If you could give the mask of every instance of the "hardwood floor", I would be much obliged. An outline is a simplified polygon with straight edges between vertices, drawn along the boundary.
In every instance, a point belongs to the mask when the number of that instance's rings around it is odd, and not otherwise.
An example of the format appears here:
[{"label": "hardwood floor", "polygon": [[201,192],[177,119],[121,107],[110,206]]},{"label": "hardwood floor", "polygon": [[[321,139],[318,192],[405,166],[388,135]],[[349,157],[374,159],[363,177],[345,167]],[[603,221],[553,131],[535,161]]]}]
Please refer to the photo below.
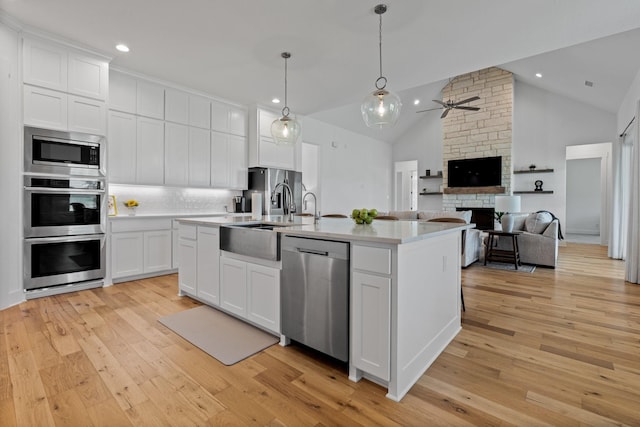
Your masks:
[{"label": "hardwood floor", "polygon": [[283,348],[277,345],[228,368],[183,340],[156,321],[159,317],[199,305],[190,299],[177,297],[177,277],[173,275],[121,284],[105,288],[33,300],[0,312],[0,426],[117,426],[264,425],[277,426],[338,425],[431,426],[508,425],[529,426],[640,425],[640,286],[623,282],[623,263],[606,258],[606,248],[594,245],[569,244],[560,249],[560,262],[556,270],[539,268],[532,273],[491,270],[475,264],[462,272],[466,309],[461,332],[399,404],[385,398],[385,389],[367,381],[349,382],[346,366],[296,346]]}]

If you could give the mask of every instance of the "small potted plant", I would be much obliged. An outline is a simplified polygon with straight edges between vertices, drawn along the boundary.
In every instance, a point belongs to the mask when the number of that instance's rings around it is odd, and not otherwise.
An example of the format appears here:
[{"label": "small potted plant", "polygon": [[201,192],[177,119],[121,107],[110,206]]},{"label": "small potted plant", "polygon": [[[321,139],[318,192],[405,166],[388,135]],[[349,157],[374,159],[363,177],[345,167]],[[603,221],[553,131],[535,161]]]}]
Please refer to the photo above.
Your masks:
[{"label": "small potted plant", "polygon": [[134,199],[130,199],[122,203],[124,204],[124,205],[127,209],[129,215],[135,215],[136,212],[136,208],[140,205],[138,201]]}]

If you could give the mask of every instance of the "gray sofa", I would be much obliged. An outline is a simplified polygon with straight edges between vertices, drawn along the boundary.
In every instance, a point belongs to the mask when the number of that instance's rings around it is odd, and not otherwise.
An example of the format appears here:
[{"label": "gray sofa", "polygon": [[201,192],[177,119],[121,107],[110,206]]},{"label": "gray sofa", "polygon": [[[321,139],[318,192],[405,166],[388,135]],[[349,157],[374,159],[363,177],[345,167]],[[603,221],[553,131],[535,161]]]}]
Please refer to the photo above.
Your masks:
[{"label": "gray sofa", "polygon": [[[432,211],[391,211],[383,214],[397,217],[400,220],[405,220],[428,221],[435,218],[459,218],[464,219],[466,223],[470,223],[471,215],[471,211],[440,211],[434,210]],[[482,244],[481,231],[476,229],[468,229],[465,234],[465,239],[463,243],[464,250],[462,255],[461,262],[462,268],[467,267],[479,259],[483,248]]]},{"label": "gray sofa", "polygon": [[[550,214],[544,213],[518,213],[512,214],[515,218],[513,231],[519,231],[518,240],[518,245],[520,257],[522,263],[555,268],[557,263],[559,239],[559,223],[557,219],[553,219]],[[497,249],[511,250],[512,246],[511,239],[502,239],[498,238]]]}]

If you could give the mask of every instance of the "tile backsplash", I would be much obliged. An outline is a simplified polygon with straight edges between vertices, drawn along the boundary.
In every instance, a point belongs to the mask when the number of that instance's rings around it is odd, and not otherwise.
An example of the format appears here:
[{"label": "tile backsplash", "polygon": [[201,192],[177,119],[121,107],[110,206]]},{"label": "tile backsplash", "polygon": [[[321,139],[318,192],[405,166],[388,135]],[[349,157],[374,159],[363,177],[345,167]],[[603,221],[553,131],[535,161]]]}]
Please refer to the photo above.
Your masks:
[{"label": "tile backsplash", "polygon": [[140,205],[136,208],[137,214],[191,214],[225,212],[225,207],[228,212],[233,212],[233,197],[242,195],[242,191],[217,189],[181,188],[152,186],[109,184],[109,194],[115,196],[118,211],[118,215],[128,215],[123,202],[134,198]]}]

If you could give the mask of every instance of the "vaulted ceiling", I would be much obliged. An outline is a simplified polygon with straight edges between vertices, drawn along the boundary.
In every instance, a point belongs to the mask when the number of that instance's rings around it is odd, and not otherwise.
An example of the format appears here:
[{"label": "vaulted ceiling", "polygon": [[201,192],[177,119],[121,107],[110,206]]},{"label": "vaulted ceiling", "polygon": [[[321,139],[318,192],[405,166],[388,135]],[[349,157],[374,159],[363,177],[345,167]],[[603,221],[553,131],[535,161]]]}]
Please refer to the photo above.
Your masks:
[{"label": "vaulted ceiling", "polygon": [[[421,118],[414,112],[439,95],[439,91],[450,77],[494,65],[510,70],[523,80],[614,112],[640,66],[639,55],[635,55],[640,37],[640,2],[632,0],[540,0],[533,2],[506,0],[387,0],[388,11],[383,18],[383,72],[389,80],[388,88],[401,94],[404,102],[403,116],[397,129],[381,132],[366,129],[359,119],[359,101],[373,89],[378,73],[378,18],[373,11],[376,1],[350,0],[235,0],[107,0],[0,0],[0,9],[18,22],[85,45],[113,57],[112,66],[139,72],[240,103],[269,105],[274,96],[282,97],[284,91],[282,51],[290,51],[289,70],[289,105],[293,113],[314,116],[352,130],[390,141]],[[114,45],[125,42],[132,50],[126,54],[116,52]],[[595,82],[590,92],[585,91],[584,80]],[[544,74],[542,80],[531,77],[536,71]],[[419,97],[423,103],[417,109],[412,103]]]}]

